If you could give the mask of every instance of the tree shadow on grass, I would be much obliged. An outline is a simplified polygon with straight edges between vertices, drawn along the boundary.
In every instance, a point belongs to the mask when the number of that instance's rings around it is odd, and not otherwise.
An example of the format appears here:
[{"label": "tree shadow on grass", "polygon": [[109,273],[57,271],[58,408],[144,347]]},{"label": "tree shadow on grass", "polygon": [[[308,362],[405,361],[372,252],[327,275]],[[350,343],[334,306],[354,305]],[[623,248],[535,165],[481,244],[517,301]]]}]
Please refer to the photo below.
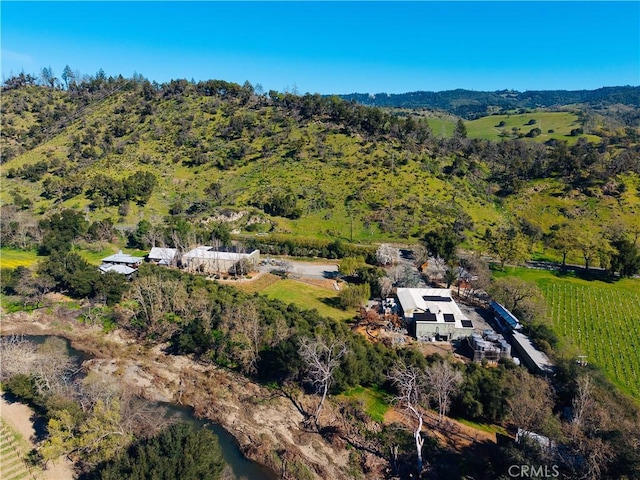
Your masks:
[{"label": "tree shadow on grass", "polygon": [[341,310],[343,310],[342,306],[340,304],[340,298],[338,297],[326,297],[319,300],[323,303],[328,306]]},{"label": "tree shadow on grass", "polygon": [[560,266],[553,271],[554,276],[561,278],[576,278],[588,281],[592,281],[596,280],[610,283],[614,283],[618,278],[613,276],[604,270],[592,268],[588,270],[583,267],[573,266],[568,266],[564,267]]}]

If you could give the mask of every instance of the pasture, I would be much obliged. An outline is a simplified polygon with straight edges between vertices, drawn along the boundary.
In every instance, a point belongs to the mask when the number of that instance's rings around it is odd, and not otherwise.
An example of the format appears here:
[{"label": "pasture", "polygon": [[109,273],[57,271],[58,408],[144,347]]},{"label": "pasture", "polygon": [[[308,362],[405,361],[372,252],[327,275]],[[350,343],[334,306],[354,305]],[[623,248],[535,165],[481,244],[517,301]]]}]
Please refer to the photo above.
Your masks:
[{"label": "pasture", "polygon": [[[514,127],[517,133],[526,135],[532,128],[539,128],[542,132],[538,137],[524,139],[544,142],[550,139],[566,140],[570,144],[575,143],[579,137],[584,137],[591,142],[600,143],[600,137],[586,134],[571,136],[571,130],[581,127],[577,115],[569,112],[551,112],[538,111],[530,113],[515,114],[490,115],[473,120],[464,122],[467,129],[467,137],[498,141],[504,138],[513,138]],[[455,128],[455,121],[438,118],[429,118],[428,122],[434,136],[451,137]],[[535,124],[527,125],[531,120],[535,120]]]},{"label": "pasture", "polygon": [[624,391],[636,398],[640,398],[640,314],[640,279],[625,279],[612,283],[595,280],[588,281],[568,276],[556,276],[553,272],[528,269],[508,269],[509,274],[534,282],[540,287],[547,303],[548,309],[547,313],[553,329],[564,341],[577,348],[580,353],[587,356],[587,361],[600,367],[611,380]]},{"label": "pasture", "polygon": [[[465,123],[469,138],[479,138],[497,141],[504,137],[509,138],[515,129],[519,133],[526,134],[532,129],[537,128],[541,129],[541,134],[533,139],[540,142],[544,142],[550,139],[567,140],[571,145],[580,137],[586,137],[588,141],[598,143],[600,138],[593,135],[582,135],[570,136],[571,130],[582,127],[576,114],[568,112],[544,112],[543,111],[521,114],[490,115]],[[532,120],[536,122],[529,125]]]},{"label": "pasture", "polygon": [[340,320],[347,320],[356,316],[356,310],[343,310],[338,307],[338,292],[330,289],[295,280],[287,279],[276,282],[270,285],[260,292],[262,294],[271,299],[277,299],[287,303],[291,303],[302,309],[316,309],[320,315]]}]

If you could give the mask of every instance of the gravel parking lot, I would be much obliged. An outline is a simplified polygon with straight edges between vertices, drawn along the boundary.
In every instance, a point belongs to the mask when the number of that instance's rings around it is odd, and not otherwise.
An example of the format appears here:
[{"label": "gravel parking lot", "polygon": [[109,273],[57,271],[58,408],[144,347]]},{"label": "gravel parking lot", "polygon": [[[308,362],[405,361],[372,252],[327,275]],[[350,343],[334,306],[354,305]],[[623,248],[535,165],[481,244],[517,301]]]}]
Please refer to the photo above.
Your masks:
[{"label": "gravel parking lot", "polygon": [[[317,279],[328,279],[335,278],[338,273],[338,263],[320,263],[297,261],[285,260],[292,265],[292,269],[289,274],[293,277],[299,277]],[[271,259],[271,261],[260,265],[259,269],[260,271],[269,272],[274,269],[276,270],[282,267],[282,261],[278,259]]]}]

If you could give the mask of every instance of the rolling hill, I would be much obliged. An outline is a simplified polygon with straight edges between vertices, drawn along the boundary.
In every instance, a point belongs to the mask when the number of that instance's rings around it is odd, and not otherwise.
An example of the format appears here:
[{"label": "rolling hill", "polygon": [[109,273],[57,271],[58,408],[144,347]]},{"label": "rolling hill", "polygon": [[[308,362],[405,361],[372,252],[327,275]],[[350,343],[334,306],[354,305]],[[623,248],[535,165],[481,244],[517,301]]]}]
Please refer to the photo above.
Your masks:
[{"label": "rolling hill", "polygon": [[625,105],[640,108],[640,86],[620,86],[618,87],[604,87],[599,89],[570,91],[566,90],[532,91],[519,92],[512,90],[505,90],[490,92],[459,89],[439,92],[418,91],[399,94],[375,93],[356,93],[339,95],[343,99],[356,102],[363,105],[383,107],[420,109],[422,108],[439,110],[468,118],[476,118],[496,113],[505,113],[509,111],[564,107],[577,104],[591,108],[604,108],[610,105]]},{"label": "rolling hill", "polygon": [[[574,113],[538,113],[480,118],[466,124],[467,133],[440,135],[429,120],[419,115],[400,115],[320,95],[257,94],[249,83],[241,86],[217,80],[197,83],[180,80],[161,85],[119,77],[94,79],[63,91],[23,81],[2,90],[3,181],[0,190],[4,218],[36,220],[66,208],[82,211],[91,222],[108,219],[121,231],[133,231],[141,220],[174,228],[179,220],[206,229],[211,222],[226,221],[235,232],[283,234],[290,237],[361,242],[414,241],[427,231],[448,224],[467,236],[467,246],[477,245],[486,229],[506,221],[532,223],[542,236],[567,221],[584,221],[597,234],[614,221],[628,229],[637,213],[640,165],[637,128],[608,129],[605,123],[571,134],[570,129],[585,128],[585,117]],[[525,137],[526,130],[538,127],[544,132],[534,138]],[[521,123],[521,136],[512,130]]]}]

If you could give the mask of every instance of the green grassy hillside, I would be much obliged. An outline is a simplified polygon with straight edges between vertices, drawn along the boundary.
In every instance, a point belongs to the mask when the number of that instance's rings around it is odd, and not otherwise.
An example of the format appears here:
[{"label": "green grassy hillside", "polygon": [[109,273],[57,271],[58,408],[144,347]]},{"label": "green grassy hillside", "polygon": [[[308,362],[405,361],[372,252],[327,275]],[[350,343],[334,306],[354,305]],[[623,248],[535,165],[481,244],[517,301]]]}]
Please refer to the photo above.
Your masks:
[{"label": "green grassy hillside", "polygon": [[[534,111],[526,114],[506,114],[485,116],[477,119],[464,121],[467,131],[468,138],[476,138],[497,141],[504,139],[521,138],[542,143],[550,139],[563,140],[570,144],[574,144],[580,137],[592,142],[599,142],[600,138],[595,135],[575,132],[571,134],[572,130],[577,130],[583,126],[577,114],[569,112]],[[440,118],[429,118],[428,122],[434,134],[443,137],[453,137],[456,121]],[[534,128],[539,128],[542,132],[534,137],[525,137]],[[530,120],[535,120],[534,124],[529,124]]]},{"label": "green grassy hillside", "polygon": [[[427,121],[419,116],[397,117],[381,110],[349,104],[335,98],[283,94],[257,95],[250,85],[241,86],[220,81],[198,82],[174,81],[162,86],[111,78],[66,92],[34,85],[5,91],[2,96],[3,118],[2,145],[13,153],[3,159],[0,200],[5,207],[12,207],[11,219],[28,217],[35,221],[66,208],[81,210],[89,221],[109,219],[122,231],[132,230],[143,219],[157,225],[184,219],[192,226],[207,226],[211,222],[228,221],[232,229],[245,233],[281,233],[297,236],[365,243],[383,241],[415,241],[427,231],[447,224],[467,233],[467,246],[478,246],[486,229],[503,222],[525,221],[538,225],[544,234],[577,215],[597,231],[610,221],[632,222],[638,196],[638,168],[638,149],[634,132],[611,133],[604,149],[587,142],[596,138],[583,134],[567,137],[579,125],[579,117],[572,113],[549,112],[487,117],[466,123],[469,141],[448,138],[454,126],[446,120]],[[543,133],[528,142],[500,138],[500,131],[515,128],[540,128]],[[570,141],[547,147],[539,142],[552,138]]]},{"label": "green grassy hillside", "polygon": [[[565,140],[572,145],[580,138],[585,138],[591,142],[599,142],[600,138],[594,135],[577,134],[571,135],[571,131],[583,127],[577,115],[569,112],[554,112],[536,111],[531,113],[507,115],[493,115],[466,122],[469,138],[480,138],[498,141],[502,138],[508,138],[520,135],[526,135],[534,128],[540,129],[541,133],[533,138],[536,142],[544,142],[550,139]],[[532,119],[536,123],[531,123]]]}]

